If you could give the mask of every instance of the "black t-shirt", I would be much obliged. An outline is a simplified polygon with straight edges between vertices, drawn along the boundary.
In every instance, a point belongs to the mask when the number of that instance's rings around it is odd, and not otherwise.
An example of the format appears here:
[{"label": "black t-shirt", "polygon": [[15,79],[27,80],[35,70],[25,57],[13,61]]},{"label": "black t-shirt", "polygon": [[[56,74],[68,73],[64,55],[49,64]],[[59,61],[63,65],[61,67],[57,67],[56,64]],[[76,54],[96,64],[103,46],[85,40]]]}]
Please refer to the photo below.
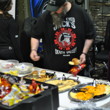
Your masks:
[{"label": "black t-shirt", "polygon": [[45,68],[52,69],[54,70],[68,72],[69,68],[68,61],[75,57],[79,57],[79,56],[82,52],[83,47],[84,45],[85,39],[94,39],[95,35],[95,32],[93,24],[90,18],[86,12],[86,11],[81,9],[81,8],[76,5],[74,5],[65,17],[63,22],[61,28],[57,29],[56,26],[55,28],[52,22],[52,18],[50,14],[51,13],[47,11],[41,15],[38,19],[38,20],[33,26],[32,30],[32,34],[31,36],[38,39],[42,38],[43,40],[44,58],[44,64]]}]

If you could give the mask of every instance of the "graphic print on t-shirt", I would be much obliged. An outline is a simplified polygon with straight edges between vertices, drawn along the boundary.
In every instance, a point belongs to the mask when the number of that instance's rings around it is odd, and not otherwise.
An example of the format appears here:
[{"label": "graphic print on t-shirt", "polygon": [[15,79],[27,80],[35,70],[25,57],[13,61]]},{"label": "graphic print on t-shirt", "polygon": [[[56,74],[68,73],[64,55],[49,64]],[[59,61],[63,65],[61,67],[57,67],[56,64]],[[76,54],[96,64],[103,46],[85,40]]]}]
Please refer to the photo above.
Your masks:
[{"label": "graphic print on t-shirt", "polygon": [[67,56],[65,55],[69,55],[76,52],[77,48],[76,46],[75,48],[76,44],[76,40],[77,36],[76,35],[73,31],[73,28],[74,30],[76,28],[75,23],[75,19],[73,17],[69,17],[65,19],[67,20],[65,22],[64,20],[60,29],[57,29],[55,26],[54,29],[55,33],[54,36],[55,34],[54,41],[55,46],[56,44],[57,49],[55,49],[55,54],[60,55],[62,55],[60,54]]}]

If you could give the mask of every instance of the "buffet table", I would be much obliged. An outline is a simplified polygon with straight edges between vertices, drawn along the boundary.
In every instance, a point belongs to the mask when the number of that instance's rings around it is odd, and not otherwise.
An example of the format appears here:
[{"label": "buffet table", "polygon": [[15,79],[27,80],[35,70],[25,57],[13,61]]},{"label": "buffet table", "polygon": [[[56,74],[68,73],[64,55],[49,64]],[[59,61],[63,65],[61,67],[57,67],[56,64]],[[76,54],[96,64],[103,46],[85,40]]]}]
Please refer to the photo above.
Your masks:
[{"label": "buffet table", "polygon": [[[81,103],[75,102],[70,100],[68,96],[68,92],[70,91],[66,91],[66,92],[59,93],[59,94],[57,92],[57,97],[59,95],[59,106],[58,110],[64,110],[68,109],[68,110],[73,108],[77,108]],[[32,71],[36,71],[35,70],[39,71],[43,70],[50,71],[51,74],[51,72],[54,73],[54,71],[57,78],[62,78],[62,76],[66,76],[64,77],[72,79],[77,80],[81,83],[86,83],[93,82],[94,79],[87,77],[82,76],[78,76],[78,75],[75,77],[71,74],[61,72],[50,70],[49,70],[42,68],[35,67],[31,67]],[[96,102],[92,103],[93,104],[97,107],[101,107],[110,108],[110,97],[108,97],[104,99]],[[22,75],[18,74],[19,77],[23,77],[27,74],[20,74]],[[1,69],[0,71],[3,72],[4,72],[2,68]],[[3,64],[3,61],[0,62],[1,63]],[[23,64],[23,68],[24,70],[24,66]],[[56,109],[58,107],[57,105]],[[21,64],[20,65],[21,67]],[[55,97],[55,94],[54,95]],[[57,99],[58,101],[58,98]]]},{"label": "buffet table", "polygon": [[[75,102],[71,101],[68,97],[68,90],[67,92],[61,93],[59,93],[59,102],[60,108],[59,106],[58,110],[62,110],[76,108],[79,106],[77,102]],[[94,103],[96,107],[101,107],[110,108],[110,97],[107,98],[103,100],[99,101],[98,101]],[[93,82],[93,79],[88,77],[81,76],[73,77],[74,76],[70,76],[69,78],[78,79],[76,78],[78,77],[80,82],[83,83]],[[68,78],[68,75],[69,74],[64,74],[67,75]]]}]

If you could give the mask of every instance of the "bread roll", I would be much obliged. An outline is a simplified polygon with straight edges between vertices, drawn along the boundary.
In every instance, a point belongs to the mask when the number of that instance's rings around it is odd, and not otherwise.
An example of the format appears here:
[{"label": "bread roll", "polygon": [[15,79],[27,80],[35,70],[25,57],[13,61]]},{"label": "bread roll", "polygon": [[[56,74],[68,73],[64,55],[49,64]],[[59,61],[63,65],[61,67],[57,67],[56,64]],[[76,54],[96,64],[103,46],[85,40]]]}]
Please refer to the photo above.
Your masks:
[{"label": "bread roll", "polygon": [[80,64],[80,60],[76,58],[74,58],[73,57],[72,62],[74,62],[74,65],[79,65]]}]

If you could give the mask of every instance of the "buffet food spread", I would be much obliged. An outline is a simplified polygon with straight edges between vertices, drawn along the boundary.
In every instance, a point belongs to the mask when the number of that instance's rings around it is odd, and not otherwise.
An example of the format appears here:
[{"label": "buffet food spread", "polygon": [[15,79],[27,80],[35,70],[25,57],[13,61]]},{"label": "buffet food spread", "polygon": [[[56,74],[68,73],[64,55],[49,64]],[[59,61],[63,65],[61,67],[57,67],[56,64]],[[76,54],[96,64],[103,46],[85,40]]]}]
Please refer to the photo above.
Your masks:
[{"label": "buffet food spread", "polygon": [[93,101],[97,101],[103,99],[101,98],[105,98],[109,96],[110,94],[110,85],[109,85],[102,83],[97,83],[94,87],[93,83],[88,83],[84,84],[80,84],[77,86],[76,86],[70,90],[72,91],[69,92],[69,96],[71,100],[78,102],[90,100]]},{"label": "buffet food spread", "polygon": [[48,80],[50,80],[56,77],[54,72],[50,72],[50,73],[44,69],[38,70],[39,69],[35,70],[29,74],[25,76],[25,77],[29,79],[33,79],[37,81],[44,82]]},{"label": "buffet food spread", "polygon": [[[27,78],[25,77],[31,74],[33,75],[33,72],[35,72],[38,70],[34,71],[33,66],[31,63],[24,62],[20,63],[15,63],[15,60],[9,60],[7,61],[3,61],[3,63],[0,63],[0,110],[20,110],[24,109],[27,110],[33,110],[37,109],[40,110],[44,110],[43,106],[41,105],[44,104],[45,106],[45,110],[57,110],[58,106],[59,106],[58,91],[58,87],[53,85],[47,84],[43,82],[40,82],[36,80],[33,78],[32,79],[29,77]],[[37,73],[34,73],[34,77],[35,75]],[[40,75],[41,76],[44,74]],[[48,76],[50,77],[49,74]]]},{"label": "buffet food spread", "polygon": [[[58,110],[65,110],[65,108],[73,108],[78,107],[78,104],[83,102],[84,103],[88,101],[93,102],[95,102],[96,106],[100,106],[104,104],[105,102],[109,102],[110,94],[110,83],[106,81],[95,80],[95,81],[91,78],[84,77],[80,76],[74,76],[73,74],[69,74],[61,72],[35,67],[30,63],[25,62],[19,63],[18,61],[14,60],[5,60],[7,61],[2,60],[0,64],[0,103],[1,101],[0,106],[3,110],[8,110],[7,105],[12,110],[20,110],[16,107],[23,105],[20,103],[28,103],[27,99],[28,100],[35,100],[30,104],[34,106],[33,103],[38,103],[37,99],[39,99],[39,94],[40,96],[43,92],[44,98],[43,96],[42,101],[45,100],[45,92],[47,95],[47,91],[49,91],[49,95],[50,99],[48,97],[48,104],[52,102],[51,106],[47,107],[48,108],[44,110],[57,110],[58,106],[60,106]],[[39,110],[43,110],[42,108],[38,108]],[[26,110],[30,109],[34,110],[31,108],[26,109]],[[58,97],[58,92],[59,94],[59,100]]]},{"label": "buffet food spread", "polygon": [[[0,100],[3,105],[11,106],[20,102],[28,98],[44,91],[44,86],[43,88],[42,84],[38,83],[34,81],[30,82],[24,82],[26,83],[22,82],[21,84],[20,80],[12,76],[6,75],[1,74],[0,81]],[[26,79],[25,81],[27,81]]]},{"label": "buffet food spread", "polygon": [[71,79],[66,79],[64,80],[55,79],[48,81],[45,83],[52,84],[58,86],[58,89],[60,93],[63,92],[70,90],[71,88],[79,84],[79,81],[78,81]]},{"label": "buffet food spread", "polygon": [[[35,108],[39,110],[43,110],[44,109],[42,105],[43,103],[47,104],[47,107],[46,105],[45,110],[57,110],[57,109],[59,105],[58,94],[58,90],[57,86],[51,85],[44,83],[38,82],[34,80],[25,79],[15,76],[13,76],[9,74],[0,73],[0,110],[10,110],[8,109],[15,110],[23,110],[21,109],[30,110],[35,110],[32,108]],[[50,104],[51,102],[51,106]],[[23,105],[23,109],[22,107]]]}]

